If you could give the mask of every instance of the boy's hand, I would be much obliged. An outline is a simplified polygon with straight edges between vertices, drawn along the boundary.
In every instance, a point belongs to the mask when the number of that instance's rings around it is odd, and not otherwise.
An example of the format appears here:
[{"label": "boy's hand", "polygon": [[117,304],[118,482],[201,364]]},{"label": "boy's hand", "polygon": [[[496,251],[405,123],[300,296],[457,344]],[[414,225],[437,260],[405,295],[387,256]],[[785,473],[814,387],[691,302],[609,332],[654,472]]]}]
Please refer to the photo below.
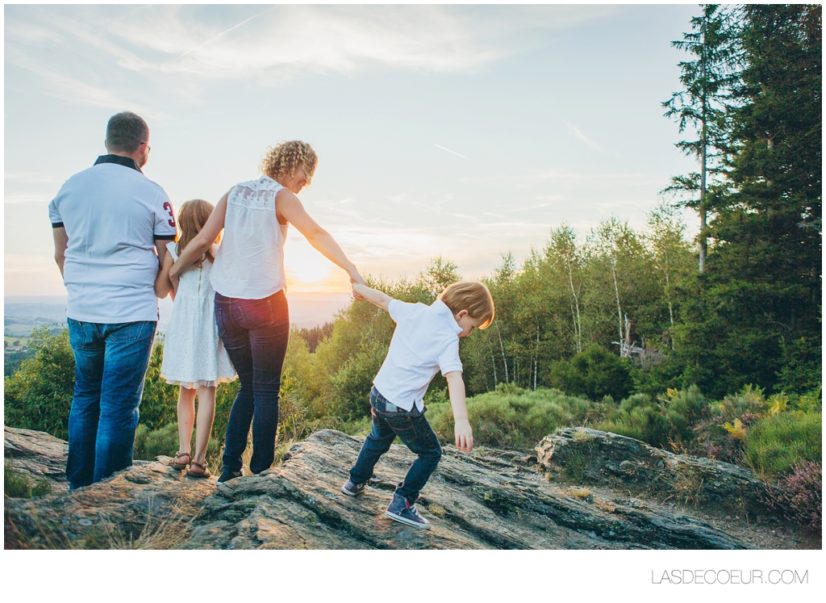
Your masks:
[{"label": "boy's hand", "polygon": [[471,427],[469,421],[466,419],[456,421],[455,426],[455,445],[461,452],[470,453],[473,448],[473,436]]},{"label": "boy's hand", "polygon": [[352,293],[355,300],[363,301],[365,299],[363,295],[359,293],[358,288],[359,290],[360,284],[358,283],[353,283],[352,286]]}]

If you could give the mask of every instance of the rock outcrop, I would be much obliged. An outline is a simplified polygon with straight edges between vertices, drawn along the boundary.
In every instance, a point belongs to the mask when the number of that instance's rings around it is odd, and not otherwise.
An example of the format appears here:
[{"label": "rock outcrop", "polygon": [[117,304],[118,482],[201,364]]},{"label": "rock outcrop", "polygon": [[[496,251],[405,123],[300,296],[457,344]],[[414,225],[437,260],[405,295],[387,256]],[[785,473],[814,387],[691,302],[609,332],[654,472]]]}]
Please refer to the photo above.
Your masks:
[{"label": "rock outcrop", "polygon": [[744,519],[771,516],[772,512],[766,505],[769,487],[755,477],[751,471],[735,465],[704,458],[674,454],[626,436],[579,427],[560,429],[543,439],[536,448],[537,458],[541,467],[553,478],[563,478],[599,486],[605,486],[634,495],[662,501],[671,500],[700,509],[707,513],[738,516]]},{"label": "rock outcrop", "polygon": [[[382,459],[363,497],[345,497],[339,490],[363,440],[325,429],[294,445],[279,466],[256,476],[245,477],[222,484],[190,478],[166,466],[166,456],[152,462],[142,461],[104,481],[69,494],[61,477],[50,470],[39,472],[57,483],[51,494],[35,500],[5,498],[6,548],[73,548],[300,549],[605,549],[684,548],[696,549],[791,548],[801,546],[791,531],[749,531],[746,525],[708,521],[701,513],[598,486],[548,479],[547,460],[508,451],[480,448],[467,456],[446,445],[442,462],[417,503],[433,528],[425,532],[396,523],[384,517],[384,509],[413,457],[405,447],[394,446]],[[29,447],[37,447],[36,433],[6,428],[7,461],[16,469],[30,454],[9,455],[9,450],[25,437]],[[558,445],[552,457],[560,461]]]}]

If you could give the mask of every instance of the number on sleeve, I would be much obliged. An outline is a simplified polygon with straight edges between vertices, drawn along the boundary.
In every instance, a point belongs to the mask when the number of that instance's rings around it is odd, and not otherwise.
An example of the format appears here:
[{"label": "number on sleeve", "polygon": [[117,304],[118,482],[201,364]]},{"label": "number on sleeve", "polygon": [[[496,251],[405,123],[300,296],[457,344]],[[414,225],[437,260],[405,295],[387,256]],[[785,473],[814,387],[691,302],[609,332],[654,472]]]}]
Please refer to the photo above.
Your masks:
[{"label": "number on sleeve", "polygon": [[176,228],[176,224],[173,209],[171,203],[168,201],[164,203],[163,207],[167,212],[169,216],[168,225],[173,228]]}]

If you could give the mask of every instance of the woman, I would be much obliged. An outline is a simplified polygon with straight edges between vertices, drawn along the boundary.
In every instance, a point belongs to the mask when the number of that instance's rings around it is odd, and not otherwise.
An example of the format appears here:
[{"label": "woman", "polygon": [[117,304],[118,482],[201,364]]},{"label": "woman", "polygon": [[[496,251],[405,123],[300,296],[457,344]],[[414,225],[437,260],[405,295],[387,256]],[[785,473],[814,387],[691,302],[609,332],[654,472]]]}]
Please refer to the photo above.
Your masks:
[{"label": "woman", "polygon": [[222,243],[217,252],[211,274],[211,283],[215,291],[215,314],[220,336],[240,379],[240,388],[232,407],[227,428],[221,482],[241,476],[242,461],[251,422],[253,435],[253,452],[250,464],[251,473],[256,474],[269,468],[274,459],[281,371],[289,335],[289,318],[287,302],[284,292],[285,280],[283,249],[289,223],[295,226],[317,250],[348,273],[352,283],[363,283],[363,278],[333,238],[307,214],[296,195],[311,182],[317,163],[317,156],[309,144],[299,141],[289,141],[269,149],[262,163],[263,176],[257,180],[239,183],[222,197],[203,228],[187,246],[170,270],[170,279],[176,284],[181,273],[202,256],[224,227]]}]

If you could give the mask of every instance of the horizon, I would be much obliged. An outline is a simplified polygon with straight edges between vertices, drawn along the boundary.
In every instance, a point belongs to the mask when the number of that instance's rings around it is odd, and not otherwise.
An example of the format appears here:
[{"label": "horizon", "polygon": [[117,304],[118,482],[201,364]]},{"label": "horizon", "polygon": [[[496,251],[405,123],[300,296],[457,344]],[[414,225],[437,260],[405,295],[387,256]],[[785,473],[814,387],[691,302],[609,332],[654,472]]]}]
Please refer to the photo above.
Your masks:
[{"label": "horizon", "polygon": [[[290,325],[302,329],[318,327],[328,323],[333,323],[338,313],[349,306],[353,299],[349,292],[321,292],[317,291],[303,292],[286,292],[290,308]],[[63,316],[60,324],[65,324],[65,304],[67,300],[67,294],[61,295],[37,296],[24,296],[4,295],[4,308],[3,313],[4,319],[14,316],[9,314],[9,306],[26,305],[31,305],[33,314],[36,314],[37,306],[62,306]],[[159,318],[158,323],[158,332],[164,332],[170,318],[173,306],[173,302],[170,298],[158,299]]]},{"label": "horizon", "polygon": [[[474,279],[493,273],[509,251],[519,264],[547,241],[552,229],[567,223],[582,240],[599,222],[614,217],[641,231],[673,175],[690,171],[694,163],[673,146],[681,137],[675,124],[664,117],[660,103],[680,87],[677,63],[685,57],[669,43],[681,37],[698,8],[692,5],[612,5],[229,6],[10,5],[5,7],[5,146],[16,151],[5,156],[5,293],[12,296],[60,295],[64,288],[55,264],[46,207],[64,181],[102,155],[106,120],[117,111],[132,109],[147,118],[152,134],[152,155],[145,172],[164,187],[176,209],[188,198],[218,199],[232,184],[255,177],[265,148],[287,138],[308,140],[320,156],[313,184],[299,195],[311,216],[333,235],[362,273],[390,280],[413,279],[436,256],[455,262],[463,278]],[[285,246],[289,288],[293,291],[346,292],[348,276],[313,249],[293,228]],[[56,139],[73,141],[71,153],[42,153]],[[683,211],[689,237],[697,231],[689,210]]]}]

